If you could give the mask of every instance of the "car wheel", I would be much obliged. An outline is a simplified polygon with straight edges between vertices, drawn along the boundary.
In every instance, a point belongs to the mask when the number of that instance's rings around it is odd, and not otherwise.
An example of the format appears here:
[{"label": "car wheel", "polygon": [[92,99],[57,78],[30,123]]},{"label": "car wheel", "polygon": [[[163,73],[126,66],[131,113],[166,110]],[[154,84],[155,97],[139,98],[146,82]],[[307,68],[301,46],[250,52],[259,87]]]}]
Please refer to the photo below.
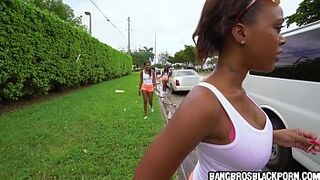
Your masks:
[{"label": "car wheel", "polygon": [[[273,144],[272,149],[271,156],[269,161],[267,165],[268,168],[275,171],[283,171],[290,170],[290,166],[289,165],[294,163],[294,158],[293,160],[292,155],[291,148],[288,148]],[[282,129],[286,128],[285,127],[278,118],[270,118],[270,119],[272,123],[274,131],[275,130]]]}]

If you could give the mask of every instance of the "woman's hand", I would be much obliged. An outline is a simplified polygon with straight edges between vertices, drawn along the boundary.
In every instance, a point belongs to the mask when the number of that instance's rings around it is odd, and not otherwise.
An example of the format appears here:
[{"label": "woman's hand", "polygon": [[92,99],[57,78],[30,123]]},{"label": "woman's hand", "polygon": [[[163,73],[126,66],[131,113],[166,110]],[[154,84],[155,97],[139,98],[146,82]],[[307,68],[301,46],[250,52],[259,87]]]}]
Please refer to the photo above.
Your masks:
[{"label": "woman's hand", "polygon": [[320,142],[319,138],[317,141],[317,135],[314,134],[301,129],[282,129],[280,130],[275,130],[273,134],[274,142],[275,143],[282,146],[287,147],[294,147],[299,148],[303,150],[308,153],[310,152],[315,155],[318,152],[320,152]]}]

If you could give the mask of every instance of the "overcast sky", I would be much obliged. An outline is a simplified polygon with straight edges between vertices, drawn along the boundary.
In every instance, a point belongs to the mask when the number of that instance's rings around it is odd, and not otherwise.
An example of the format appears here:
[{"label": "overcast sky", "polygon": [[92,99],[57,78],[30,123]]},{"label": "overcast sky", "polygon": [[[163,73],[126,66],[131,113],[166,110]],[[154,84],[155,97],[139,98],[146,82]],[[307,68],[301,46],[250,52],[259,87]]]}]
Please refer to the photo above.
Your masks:
[{"label": "overcast sky", "polygon": [[[144,47],[142,46],[154,47],[155,43],[155,34],[156,36],[156,46],[157,54],[166,51],[171,55],[184,48],[184,45],[194,45],[191,37],[199,19],[203,4],[204,4],[205,0],[93,0],[99,8],[121,32],[114,28],[97,9],[90,0],[63,0],[63,2],[71,6],[76,16],[83,16],[82,20],[84,25],[89,25],[89,16],[85,15],[85,11],[91,12],[92,20],[92,36],[109,45],[116,49],[123,49],[127,50],[128,40],[128,23],[127,18],[131,17],[131,49],[136,49]],[[302,0],[282,0],[280,5],[283,7],[285,17],[286,16],[293,14]]]}]

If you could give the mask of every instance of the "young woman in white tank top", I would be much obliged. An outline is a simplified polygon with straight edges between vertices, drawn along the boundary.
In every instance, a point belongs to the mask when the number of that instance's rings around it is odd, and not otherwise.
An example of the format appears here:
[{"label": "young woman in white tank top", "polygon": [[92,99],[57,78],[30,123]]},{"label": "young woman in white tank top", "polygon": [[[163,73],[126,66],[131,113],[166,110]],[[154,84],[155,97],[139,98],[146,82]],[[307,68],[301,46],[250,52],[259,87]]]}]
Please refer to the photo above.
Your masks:
[{"label": "young woman in white tank top", "polygon": [[146,119],[148,118],[147,114],[148,104],[150,105],[151,112],[153,112],[154,111],[153,106],[153,95],[155,83],[156,83],[154,71],[151,69],[151,65],[150,62],[146,62],[145,64],[144,62],[144,69],[140,72],[140,76],[139,91],[138,89],[139,95],[142,93],[144,106],[144,119]]},{"label": "young woman in white tank top", "polygon": [[164,93],[166,93],[168,81],[169,79],[169,67],[167,66],[165,66],[163,71],[160,77],[159,78],[161,79],[162,85],[162,89]]},{"label": "young woman in white tank top", "polygon": [[[196,43],[198,58],[204,60],[217,53],[219,57],[215,72],[209,76],[189,93],[166,126],[155,139],[149,147],[135,172],[134,179],[169,179],[174,173],[184,159],[197,146],[198,162],[190,178],[196,180],[208,180],[208,171],[255,171],[260,170],[267,164],[270,155],[273,142],[286,147],[296,147],[314,154],[320,151],[320,143],[316,141],[317,135],[311,133],[301,129],[286,129],[273,131],[271,122],[267,116],[247,95],[242,87],[242,83],[249,70],[265,72],[270,72],[274,69],[274,65],[285,41],[280,32],[284,19],[282,10],[279,5],[279,0],[206,0],[198,26],[192,38],[197,39]],[[308,151],[308,148],[313,144],[312,148]]]}]

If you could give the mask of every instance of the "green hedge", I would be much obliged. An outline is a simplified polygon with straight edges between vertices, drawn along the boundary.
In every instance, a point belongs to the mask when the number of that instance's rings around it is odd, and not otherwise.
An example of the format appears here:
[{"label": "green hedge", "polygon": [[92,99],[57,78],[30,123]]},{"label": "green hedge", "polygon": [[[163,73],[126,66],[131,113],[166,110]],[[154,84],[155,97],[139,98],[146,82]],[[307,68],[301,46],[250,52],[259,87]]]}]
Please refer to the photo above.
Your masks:
[{"label": "green hedge", "polygon": [[84,30],[60,19],[56,16],[46,11],[42,11],[32,5],[20,0],[0,0],[0,102],[16,100],[25,97],[34,97],[56,89],[76,87],[90,83],[95,83],[129,74],[132,67],[132,57],[118,51],[92,37]]}]

